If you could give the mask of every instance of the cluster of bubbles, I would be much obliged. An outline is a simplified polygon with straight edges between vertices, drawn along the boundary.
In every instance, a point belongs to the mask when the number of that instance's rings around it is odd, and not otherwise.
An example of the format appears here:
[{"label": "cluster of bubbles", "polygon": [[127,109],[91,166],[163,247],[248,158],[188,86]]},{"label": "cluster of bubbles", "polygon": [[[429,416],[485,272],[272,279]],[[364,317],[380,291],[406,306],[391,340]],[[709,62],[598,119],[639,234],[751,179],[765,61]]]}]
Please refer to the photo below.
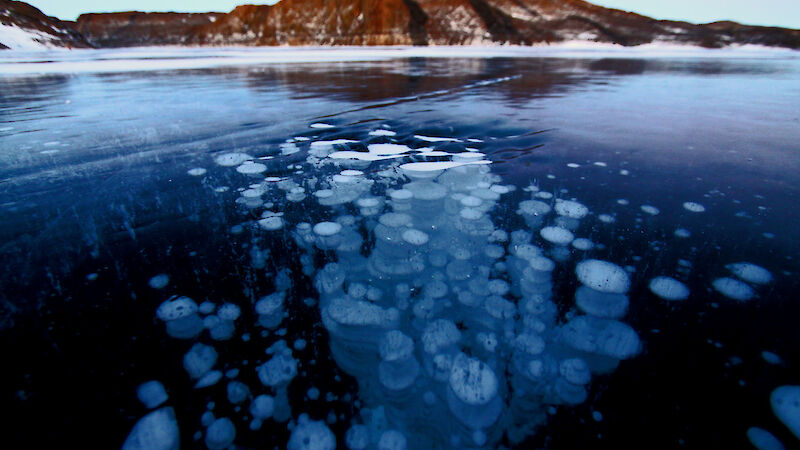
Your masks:
[{"label": "cluster of bubbles", "polygon": [[[267,360],[255,368],[260,385],[251,387],[237,379],[238,369],[217,370],[218,352],[212,343],[198,341],[205,331],[212,342],[233,338],[243,308],[250,308],[257,329],[283,337],[282,325],[292,309],[293,285],[289,267],[278,270],[274,289],[249,305],[199,303],[185,296],[171,297],[156,312],[170,337],[194,341],[182,361],[197,390],[225,381],[228,401],[246,414],[249,429],[258,430],[266,420],[288,424],[292,430],[287,449],[321,449],[490,448],[505,440],[513,445],[525,441],[559,406],[585,403],[593,376],[612,373],[622,361],[634,357],[641,349],[639,335],[623,320],[628,310],[632,268],[589,256],[602,245],[577,235],[591,210],[576,199],[562,199],[531,185],[515,209],[525,227],[509,232],[496,225],[492,215],[506,196],[517,189],[490,171],[490,161],[467,141],[462,152],[452,153],[425,147],[414,149],[395,140],[395,132],[385,127],[370,131],[371,143],[360,150],[349,147],[358,141],[343,139],[309,141],[301,136],[281,144],[282,155],[292,155],[308,144],[306,163],[289,166],[297,177],[266,177],[267,164],[244,153],[225,153],[214,158],[218,165],[233,168],[252,183],[238,190],[237,204],[260,217],[251,225],[274,239],[290,238],[298,248],[302,274],[314,283],[320,315],[329,336],[330,353],[339,368],[358,381],[359,409],[341,443],[321,417],[293,413],[287,389],[304,365],[292,352],[304,348],[306,342],[277,339],[266,350]],[[135,424],[123,449],[176,448],[179,442],[178,423],[163,385],[152,381],[142,384],[137,393],[147,408],[157,408]],[[744,301],[756,295],[750,285],[770,283],[771,273],[749,262],[728,265],[735,278],[719,278],[712,287],[727,297]],[[236,439],[236,426],[230,418],[216,417],[210,408],[200,419],[206,431],[198,434],[210,449],[228,448]],[[772,396],[776,414],[797,433],[799,387],[783,387]],[[277,206],[300,202],[315,203],[327,211],[328,221],[292,223]],[[649,289],[664,300],[686,300],[691,293],[685,284],[669,276],[650,279]],[[269,253],[254,246],[250,250],[253,267],[264,268]],[[564,290],[553,279],[567,284],[574,301],[569,309],[555,296]],[[421,143],[464,142],[459,139],[413,135]],[[151,279],[151,286],[162,290],[170,281],[163,274]],[[691,212],[703,212],[702,205],[690,202],[683,206]],[[750,439],[763,439],[765,430],[756,429]],[[643,212],[658,215],[658,209],[649,205]],[[312,124],[312,129],[330,129],[328,124]],[[611,223],[611,216],[599,215],[600,222]]]}]

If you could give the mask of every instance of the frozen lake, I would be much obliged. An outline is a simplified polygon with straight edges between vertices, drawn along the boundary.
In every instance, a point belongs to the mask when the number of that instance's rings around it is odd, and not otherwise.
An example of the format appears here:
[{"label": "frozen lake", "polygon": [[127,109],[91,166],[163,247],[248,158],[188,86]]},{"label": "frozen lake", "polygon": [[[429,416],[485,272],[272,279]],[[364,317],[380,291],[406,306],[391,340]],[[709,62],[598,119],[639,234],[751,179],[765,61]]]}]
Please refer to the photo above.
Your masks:
[{"label": "frozen lake", "polygon": [[[178,440],[183,448],[282,448],[307,438],[343,448],[628,448],[745,448],[766,431],[790,448],[799,444],[797,391],[775,389],[800,383],[800,306],[797,302],[800,242],[800,58],[796,52],[744,49],[733,51],[592,48],[528,49],[513,48],[324,50],[184,49],[3,53],[0,70],[0,343],[5,351],[2,398],[11,416],[2,422],[8,448],[51,446],[72,442],[107,448],[154,448]],[[157,427],[157,442],[137,447],[134,442]]]}]

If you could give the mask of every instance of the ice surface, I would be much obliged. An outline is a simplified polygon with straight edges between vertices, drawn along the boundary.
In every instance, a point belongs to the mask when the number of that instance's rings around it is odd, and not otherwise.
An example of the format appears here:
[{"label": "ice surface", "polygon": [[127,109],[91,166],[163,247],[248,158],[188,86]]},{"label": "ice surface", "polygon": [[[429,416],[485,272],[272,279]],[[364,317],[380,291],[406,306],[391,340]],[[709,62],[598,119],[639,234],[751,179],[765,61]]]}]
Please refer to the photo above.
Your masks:
[{"label": "ice surface", "polygon": [[[253,431],[288,423],[292,433],[288,448],[335,448],[331,429],[349,429],[345,444],[350,448],[461,447],[493,448],[507,440],[514,446],[524,441],[555,405],[577,405],[591,398],[593,374],[607,374],[642,349],[637,331],[621,321],[629,308],[630,273],[647,273],[644,258],[616,247],[630,238],[623,222],[637,211],[619,212],[620,227],[614,226],[615,216],[591,216],[595,203],[573,198],[567,188],[530,186],[521,191],[492,172],[490,152],[458,152],[463,136],[432,141],[431,148],[413,149],[388,133],[374,133],[365,141],[345,130],[309,132],[310,140],[289,139],[298,150],[284,160],[253,159],[245,153],[219,155],[208,179],[228,177],[237,210],[244,216],[231,238],[242,245],[247,271],[266,279],[266,285],[243,289],[249,299],[238,305],[211,292],[201,309],[175,297],[166,302],[157,314],[169,322],[201,316],[207,331],[198,340],[231,338],[244,329],[241,342],[267,341],[267,352],[239,362],[198,341],[186,355],[183,363],[198,388],[221,382],[223,373],[213,367],[243,369],[203,395],[217,396],[218,409],[209,406],[203,422],[208,439],[217,414],[250,413],[243,423]],[[343,394],[313,378],[317,365],[329,355],[342,372],[354,377],[358,391]],[[306,307],[318,307],[326,339],[296,332]],[[297,249],[298,274],[288,272],[279,240],[290,239]],[[675,280],[661,277],[650,282],[651,290],[664,298],[676,298]],[[350,417],[326,405],[340,399],[356,406]],[[258,164],[257,180],[236,175],[237,169]],[[303,416],[292,426],[292,410],[327,418],[327,424]],[[218,442],[227,443],[230,430],[223,426]],[[262,178],[267,166],[281,176]],[[297,204],[288,203],[290,193],[301,194]],[[240,339],[216,345],[221,352]],[[593,257],[615,258],[625,267]],[[595,170],[585,163],[575,174]],[[308,405],[290,404],[298,398],[308,400]],[[654,251],[668,244],[652,241]],[[637,214],[636,228],[646,222]],[[253,369],[261,382],[252,384]],[[228,415],[240,427],[239,415]],[[516,210],[516,220],[503,216]]]},{"label": "ice surface", "polygon": [[[462,58],[495,58],[499,57],[536,58],[545,56],[564,58],[602,58],[606,57],[627,59],[652,58],[716,58],[744,57],[758,59],[773,58],[791,54],[791,50],[750,46],[720,50],[659,43],[641,45],[633,48],[610,44],[584,41],[548,45],[528,46],[455,46],[409,47],[405,46],[383,47],[310,47],[300,48],[264,47],[257,48],[247,47],[218,48],[150,47],[126,49],[80,50],[50,50],[54,54],[65,55],[58,58],[51,58],[45,63],[31,59],[30,54],[22,52],[17,56],[0,65],[0,73],[6,74],[53,73],[100,73],[211,68],[216,67],[290,63],[350,61],[375,61],[421,57]],[[30,34],[26,33],[23,37],[28,43]]]}]

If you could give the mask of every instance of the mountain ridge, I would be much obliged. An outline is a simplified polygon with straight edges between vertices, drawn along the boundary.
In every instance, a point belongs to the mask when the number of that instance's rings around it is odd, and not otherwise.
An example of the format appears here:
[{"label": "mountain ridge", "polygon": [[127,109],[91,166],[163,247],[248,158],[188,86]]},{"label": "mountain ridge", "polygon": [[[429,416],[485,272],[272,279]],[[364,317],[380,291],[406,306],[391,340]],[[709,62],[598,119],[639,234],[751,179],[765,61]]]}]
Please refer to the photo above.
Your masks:
[{"label": "mountain ridge", "polygon": [[34,48],[60,47],[71,48],[88,48],[93,47],[86,39],[72,27],[55,17],[47,16],[34,6],[18,1],[0,0],[0,49],[7,49],[15,47]]},{"label": "mountain ridge", "polygon": [[[630,12],[602,7],[580,0],[283,0],[273,5],[241,5],[226,13],[126,12],[81,14],[74,23],[61,21],[59,27],[72,32],[73,40],[64,46],[78,47],[78,41],[97,48],[166,45],[215,46],[238,45],[249,46],[374,45],[475,45],[496,44],[527,45],[581,40],[632,46],[656,42],[714,48],[747,44],[800,49],[800,30],[746,25],[725,21],[702,24],[656,19]],[[24,10],[24,2],[0,0],[0,13],[9,5]]]}]

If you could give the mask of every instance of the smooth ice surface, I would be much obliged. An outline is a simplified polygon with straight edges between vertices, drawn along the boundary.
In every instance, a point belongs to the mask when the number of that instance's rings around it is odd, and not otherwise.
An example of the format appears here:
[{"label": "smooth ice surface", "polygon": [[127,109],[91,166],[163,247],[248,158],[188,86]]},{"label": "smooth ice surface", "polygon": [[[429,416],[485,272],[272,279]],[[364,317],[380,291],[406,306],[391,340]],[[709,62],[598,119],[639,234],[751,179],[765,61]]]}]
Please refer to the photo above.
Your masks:
[{"label": "smooth ice surface", "polygon": [[[362,430],[370,449],[391,429],[404,434],[409,448],[577,448],[596,439],[623,448],[661,435],[663,442],[716,442],[730,449],[746,444],[745,428],[762,425],[789,443],[789,430],[755,416],[775,382],[790,376],[794,357],[787,339],[797,307],[790,301],[797,262],[797,188],[796,129],[791,122],[797,102],[797,58],[689,56],[650,59],[635,49],[620,60],[588,51],[580,58],[386,59],[365,64],[243,64],[200,70],[144,72],[144,68],[192,65],[182,49],[91,51],[119,61],[97,61],[96,73],[131,63],[137,71],[82,76],[81,68],[61,74],[4,77],[0,128],[4,273],[0,328],[15,335],[6,371],[22,385],[9,387],[10,447],[17,448],[21,439],[42,440],[41,421],[65,442],[81,442],[79,418],[93,424],[92,440],[104,448],[118,446],[135,419],[148,412],[135,398],[137,384],[153,378],[166,382],[187,446],[202,446],[208,426],[226,416],[238,431],[234,444],[242,448],[285,447],[301,413],[324,422],[343,444],[348,429]],[[482,362],[498,377],[497,397],[484,405],[470,407],[450,387],[450,374],[460,352]],[[574,271],[584,259],[607,261],[625,269],[631,285],[626,293],[594,292]],[[682,281],[696,299],[681,305],[647,302],[650,279],[663,273]],[[213,347],[218,360],[198,379],[183,371],[165,375],[197,343]],[[749,285],[764,301],[742,305],[723,300],[710,283],[723,275]],[[304,49],[192,49],[213,64],[227,65],[236,54],[276,56],[314,52]],[[772,284],[760,286],[726,270],[726,263],[749,260],[771,270]],[[27,64],[44,73],[63,60],[59,52],[24,56],[11,51],[0,64]],[[369,144],[392,143],[412,149],[377,161],[332,157],[340,151],[372,156]],[[682,411],[704,411],[715,419],[669,428],[658,419],[679,406]],[[158,306],[176,294],[195,298],[197,310],[156,319]],[[403,163],[468,162],[477,158],[493,162],[414,174],[399,168]],[[569,246],[553,246],[538,233],[545,226],[560,227],[579,237]],[[594,212],[577,219],[550,209],[569,200]],[[425,348],[439,337],[427,327],[438,319],[452,323],[455,334]],[[465,54],[512,55],[521,48],[468,49]],[[340,232],[324,237],[312,228],[323,221],[340,225]],[[364,49],[400,56],[443,49]],[[235,169],[251,160],[266,171],[246,177]],[[169,273],[169,284],[157,291],[147,281],[158,273]],[[245,154],[233,165],[217,165],[215,158],[230,152]],[[686,199],[703,203],[707,211],[698,215],[681,207]],[[652,218],[638,209],[641,204],[658,205],[662,214]],[[273,413],[261,412],[260,395],[271,398]],[[383,338],[394,331],[406,337],[391,346]],[[766,349],[782,357],[779,365],[761,356]],[[78,63],[88,53],[74,52],[67,57]],[[423,141],[415,135],[459,140]],[[620,384],[617,375],[642,381]],[[272,305],[258,301],[276,293]]]},{"label": "smooth ice surface", "polygon": [[161,48],[147,47],[122,50],[116,49],[92,50],[51,50],[60,57],[51,59],[44,65],[37,61],[37,53],[20,52],[9,60],[14,64],[0,64],[0,74],[59,73],[107,73],[112,72],[193,69],[285,63],[360,61],[377,61],[400,58],[426,57],[449,58],[494,58],[501,56],[521,58],[556,57],[573,59],[606,57],[627,59],[648,58],[674,58],[678,57],[720,59],[739,57],[761,59],[781,57],[790,54],[791,50],[749,46],[722,50],[654,43],[630,48],[611,44],[578,41],[546,46],[457,46],[409,47],[403,46],[389,47],[291,48],[260,48],[244,47],[224,49],[205,48],[201,49],[168,47]]}]

